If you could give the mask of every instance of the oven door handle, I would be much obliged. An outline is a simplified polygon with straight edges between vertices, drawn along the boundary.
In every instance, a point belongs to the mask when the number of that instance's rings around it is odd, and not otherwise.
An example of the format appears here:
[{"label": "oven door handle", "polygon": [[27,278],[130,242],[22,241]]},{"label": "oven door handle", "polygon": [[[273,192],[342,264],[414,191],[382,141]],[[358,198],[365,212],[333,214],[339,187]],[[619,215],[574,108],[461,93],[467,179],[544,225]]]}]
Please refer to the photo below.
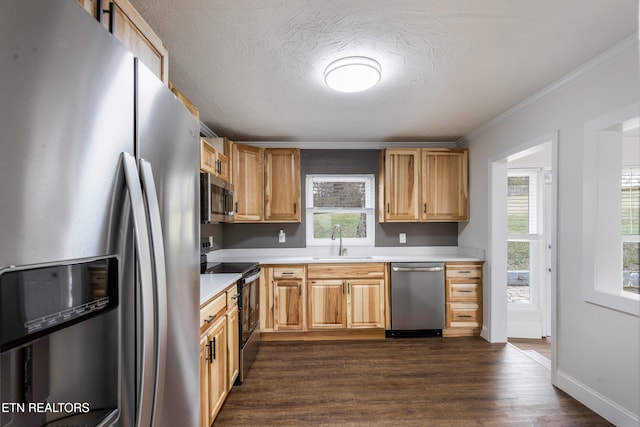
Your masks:
[{"label": "oven door handle", "polygon": [[249,283],[254,281],[260,278],[261,274],[261,270],[256,273],[246,278],[244,278],[245,283]]}]

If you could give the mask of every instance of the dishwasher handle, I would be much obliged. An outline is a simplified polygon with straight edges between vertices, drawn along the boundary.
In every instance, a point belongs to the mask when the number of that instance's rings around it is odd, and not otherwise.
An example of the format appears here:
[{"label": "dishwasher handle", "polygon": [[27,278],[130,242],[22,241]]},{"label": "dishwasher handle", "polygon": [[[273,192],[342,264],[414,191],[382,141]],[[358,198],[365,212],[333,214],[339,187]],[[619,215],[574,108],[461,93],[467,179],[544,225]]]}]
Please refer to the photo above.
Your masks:
[{"label": "dishwasher handle", "polygon": [[444,270],[444,268],[440,266],[434,267],[397,267],[395,266],[391,268],[395,272],[439,272]]}]

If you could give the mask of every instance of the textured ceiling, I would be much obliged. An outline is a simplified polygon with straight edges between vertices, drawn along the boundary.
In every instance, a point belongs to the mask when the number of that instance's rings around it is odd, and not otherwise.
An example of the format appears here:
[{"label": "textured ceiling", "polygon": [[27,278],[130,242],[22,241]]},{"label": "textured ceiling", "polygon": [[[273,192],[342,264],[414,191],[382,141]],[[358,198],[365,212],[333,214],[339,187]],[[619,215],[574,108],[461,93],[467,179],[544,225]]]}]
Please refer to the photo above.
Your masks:
[{"label": "textured ceiling", "polygon": [[[169,48],[169,79],[200,108],[201,120],[218,135],[242,140],[378,142],[385,141],[453,141],[638,31],[638,0],[268,0],[130,0]],[[382,66],[382,81],[371,91],[355,94],[334,93],[325,86],[322,72],[331,61],[351,54],[374,57]]]}]

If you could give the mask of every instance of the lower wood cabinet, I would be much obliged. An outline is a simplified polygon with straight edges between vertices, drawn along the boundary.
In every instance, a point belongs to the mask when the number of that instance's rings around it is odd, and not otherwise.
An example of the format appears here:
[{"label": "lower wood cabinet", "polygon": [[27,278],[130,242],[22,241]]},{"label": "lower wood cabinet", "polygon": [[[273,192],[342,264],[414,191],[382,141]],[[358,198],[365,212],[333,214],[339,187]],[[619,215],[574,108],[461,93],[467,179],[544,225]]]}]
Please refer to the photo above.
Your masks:
[{"label": "lower wood cabinet", "polygon": [[237,289],[234,284],[224,292],[216,296],[201,307],[200,314],[200,387],[201,409],[201,427],[210,427],[223,404],[239,372],[239,340],[237,295]]},{"label": "lower wood cabinet", "polygon": [[308,330],[379,328],[385,329],[385,267],[383,263],[367,263],[347,264],[316,264],[308,266]]},{"label": "lower wood cabinet", "polygon": [[319,279],[308,281],[308,306],[307,310],[308,314],[308,328],[312,330],[343,329],[347,327],[345,283],[341,280]]},{"label": "lower wood cabinet", "polygon": [[448,262],[445,265],[445,309],[446,327],[443,331],[443,336],[469,336],[480,335],[483,317],[482,310],[482,262],[462,262],[458,263]]},{"label": "lower wood cabinet", "polygon": [[227,352],[227,321],[224,315],[218,321],[211,326],[201,338],[201,352],[200,356],[201,364],[201,412],[202,414],[201,425],[207,427],[211,425],[223,403],[228,391]]},{"label": "lower wood cabinet", "polygon": [[[387,271],[384,263],[346,263],[344,264],[320,264],[263,266],[263,275],[261,292],[260,311],[263,339],[275,339],[268,336],[270,332],[297,332],[303,335],[285,334],[278,336],[283,339],[314,339],[349,338],[349,331],[362,330],[365,334],[373,330],[380,332],[369,337],[374,338],[383,338],[386,318],[385,300]],[[340,334],[326,335],[333,332]]]},{"label": "lower wood cabinet", "polygon": [[305,328],[305,313],[304,309],[305,293],[305,267],[297,265],[295,266],[277,266],[270,269],[270,274],[273,299],[273,331],[303,331]]},{"label": "lower wood cabinet", "polygon": [[384,328],[384,279],[361,279],[341,280],[320,279],[308,281],[308,330],[359,328]]},{"label": "lower wood cabinet", "polygon": [[385,302],[384,295],[384,279],[352,279],[346,281],[347,287],[347,328],[385,328],[384,315]]}]

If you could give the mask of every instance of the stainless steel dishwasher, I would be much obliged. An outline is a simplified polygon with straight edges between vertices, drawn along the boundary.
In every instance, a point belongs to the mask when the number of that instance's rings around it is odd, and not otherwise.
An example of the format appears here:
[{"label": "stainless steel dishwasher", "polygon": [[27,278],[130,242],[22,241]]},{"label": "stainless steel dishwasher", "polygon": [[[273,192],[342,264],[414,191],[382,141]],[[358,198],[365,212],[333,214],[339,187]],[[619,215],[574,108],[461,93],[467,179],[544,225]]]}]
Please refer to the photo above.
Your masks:
[{"label": "stainless steel dishwasher", "polygon": [[445,325],[444,270],[444,263],[430,262],[413,262],[411,263],[391,263],[391,330],[386,331],[386,337],[404,337],[441,336]]}]

